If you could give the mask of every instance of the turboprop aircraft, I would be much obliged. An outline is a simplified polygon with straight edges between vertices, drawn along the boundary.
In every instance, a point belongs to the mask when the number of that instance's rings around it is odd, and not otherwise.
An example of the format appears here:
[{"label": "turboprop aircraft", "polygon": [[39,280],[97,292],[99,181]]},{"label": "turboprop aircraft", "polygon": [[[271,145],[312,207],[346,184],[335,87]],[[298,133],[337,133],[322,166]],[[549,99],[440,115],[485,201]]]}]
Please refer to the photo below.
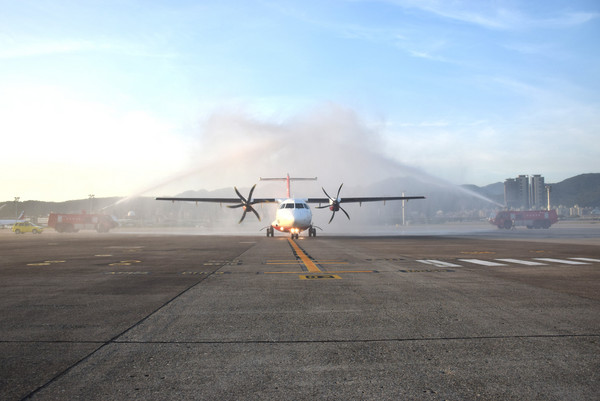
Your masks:
[{"label": "turboprop aircraft", "polygon": [[341,203],[361,203],[365,202],[424,199],[424,196],[365,197],[353,197],[343,198],[339,197],[343,184],[339,187],[335,198],[332,197],[322,188],[326,198],[291,198],[290,193],[290,181],[316,180],[318,178],[291,178],[288,173],[284,178],[260,178],[261,181],[286,181],[287,189],[287,198],[252,198],[256,183],[250,190],[248,197],[244,197],[235,186],[234,188],[237,198],[181,198],[157,197],[156,200],[199,202],[228,203],[235,203],[228,208],[242,208],[243,212],[239,224],[244,220],[248,212],[253,212],[260,222],[260,216],[253,206],[260,203],[279,203],[275,219],[266,229],[267,237],[273,237],[275,230],[282,232],[287,232],[291,234],[292,239],[297,238],[301,232],[308,230],[309,237],[316,237],[316,227],[312,222],[312,213],[308,204],[318,204],[317,209],[329,208],[332,213],[329,224],[333,219],[337,211],[341,211],[350,219],[349,214],[342,208]]}]

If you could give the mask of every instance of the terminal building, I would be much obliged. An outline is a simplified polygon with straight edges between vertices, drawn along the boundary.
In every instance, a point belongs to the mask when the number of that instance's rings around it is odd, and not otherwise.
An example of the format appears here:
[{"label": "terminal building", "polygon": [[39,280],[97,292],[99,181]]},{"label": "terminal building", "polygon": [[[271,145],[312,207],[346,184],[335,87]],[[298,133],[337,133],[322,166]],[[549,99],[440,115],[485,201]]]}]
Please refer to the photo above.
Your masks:
[{"label": "terminal building", "polygon": [[516,209],[540,209],[544,208],[547,202],[547,197],[544,179],[540,174],[530,176],[524,175],[520,175],[515,178],[509,178],[505,180],[504,185],[505,204],[507,208]]}]

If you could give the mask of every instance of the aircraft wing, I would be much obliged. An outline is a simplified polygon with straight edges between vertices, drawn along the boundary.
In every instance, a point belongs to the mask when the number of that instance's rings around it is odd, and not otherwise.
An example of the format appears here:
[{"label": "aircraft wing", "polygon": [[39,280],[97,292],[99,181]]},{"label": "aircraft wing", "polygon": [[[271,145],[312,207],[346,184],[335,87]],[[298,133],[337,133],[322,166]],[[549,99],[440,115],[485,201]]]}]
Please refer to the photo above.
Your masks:
[{"label": "aircraft wing", "polygon": [[[224,203],[240,203],[240,197],[234,198],[186,198],[178,197],[174,198],[166,197],[158,197],[154,200],[163,200],[175,202],[175,201],[196,202]],[[253,204],[258,203],[275,203],[279,200],[275,198],[255,198],[251,200]]]},{"label": "aircraft wing", "polygon": [[[422,196],[396,196],[394,197],[345,197],[339,199],[339,203],[358,203],[369,202],[386,201],[402,200],[423,199],[426,197]],[[312,203],[325,204],[330,202],[330,198],[309,198],[305,201],[308,203]]]}]

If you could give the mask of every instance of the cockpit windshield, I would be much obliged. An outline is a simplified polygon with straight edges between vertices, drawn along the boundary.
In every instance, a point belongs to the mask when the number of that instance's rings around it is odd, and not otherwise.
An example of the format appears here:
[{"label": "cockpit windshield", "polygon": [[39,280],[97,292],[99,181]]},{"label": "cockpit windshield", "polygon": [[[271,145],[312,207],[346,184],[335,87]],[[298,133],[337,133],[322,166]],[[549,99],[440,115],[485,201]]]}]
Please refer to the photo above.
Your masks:
[{"label": "cockpit windshield", "polygon": [[295,209],[293,208],[300,209],[307,209],[308,207],[306,204],[302,203],[293,203],[290,202],[286,203],[282,203],[279,207],[279,209]]}]

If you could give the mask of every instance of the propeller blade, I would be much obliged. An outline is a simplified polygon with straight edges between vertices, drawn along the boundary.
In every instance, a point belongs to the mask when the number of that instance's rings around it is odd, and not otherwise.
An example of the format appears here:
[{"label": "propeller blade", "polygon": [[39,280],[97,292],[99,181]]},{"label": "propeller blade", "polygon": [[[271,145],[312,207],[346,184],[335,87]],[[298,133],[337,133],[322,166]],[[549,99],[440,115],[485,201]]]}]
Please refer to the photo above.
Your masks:
[{"label": "propeller blade", "polygon": [[259,215],[255,209],[251,207],[250,206],[250,210],[255,214],[259,221],[261,221],[261,219]]},{"label": "propeller blade", "polygon": [[350,219],[350,218],[349,214],[340,206],[341,201],[339,197],[341,190],[343,186],[343,183],[339,186],[336,197],[335,199],[330,196],[322,186],[323,191],[330,201],[330,205],[328,206],[323,206],[315,207],[319,209],[325,208],[327,207],[331,209],[332,213],[329,223],[332,221],[335,215],[336,211],[341,210],[345,214],[348,219]]},{"label": "propeller blade", "polygon": [[245,218],[248,211],[252,211],[255,214],[259,221],[261,220],[260,216],[252,206],[254,203],[252,200],[252,196],[256,186],[256,183],[250,190],[247,200],[235,186],[234,189],[240,199],[242,203],[234,205],[229,205],[226,207],[233,208],[238,208],[243,207],[244,211],[241,218],[238,223],[238,224],[242,222]]},{"label": "propeller blade", "polygon": [[256,186],[256,184],[254,184],[250,191],[248,196],[248,200],[247,202],[251,204],[252,202],[251,203],[252,196]]},{"label": "propeller blade", "polygon": [[243,223],[242,222],[245,218],[247,212],[245,209],[244,211],[241,218],[238,223],[239,224]]},{"label": "propeller blade", "polygon": [[350,221],[350,217],[348,213],[340,206],[340,211],[341,209]]},{"label": "propeller blade", "polygon": [[243,203],[247,203],[248,202],[238,190],[237,187],[234,187],[234,189],[239,198],[241,199]]}]

